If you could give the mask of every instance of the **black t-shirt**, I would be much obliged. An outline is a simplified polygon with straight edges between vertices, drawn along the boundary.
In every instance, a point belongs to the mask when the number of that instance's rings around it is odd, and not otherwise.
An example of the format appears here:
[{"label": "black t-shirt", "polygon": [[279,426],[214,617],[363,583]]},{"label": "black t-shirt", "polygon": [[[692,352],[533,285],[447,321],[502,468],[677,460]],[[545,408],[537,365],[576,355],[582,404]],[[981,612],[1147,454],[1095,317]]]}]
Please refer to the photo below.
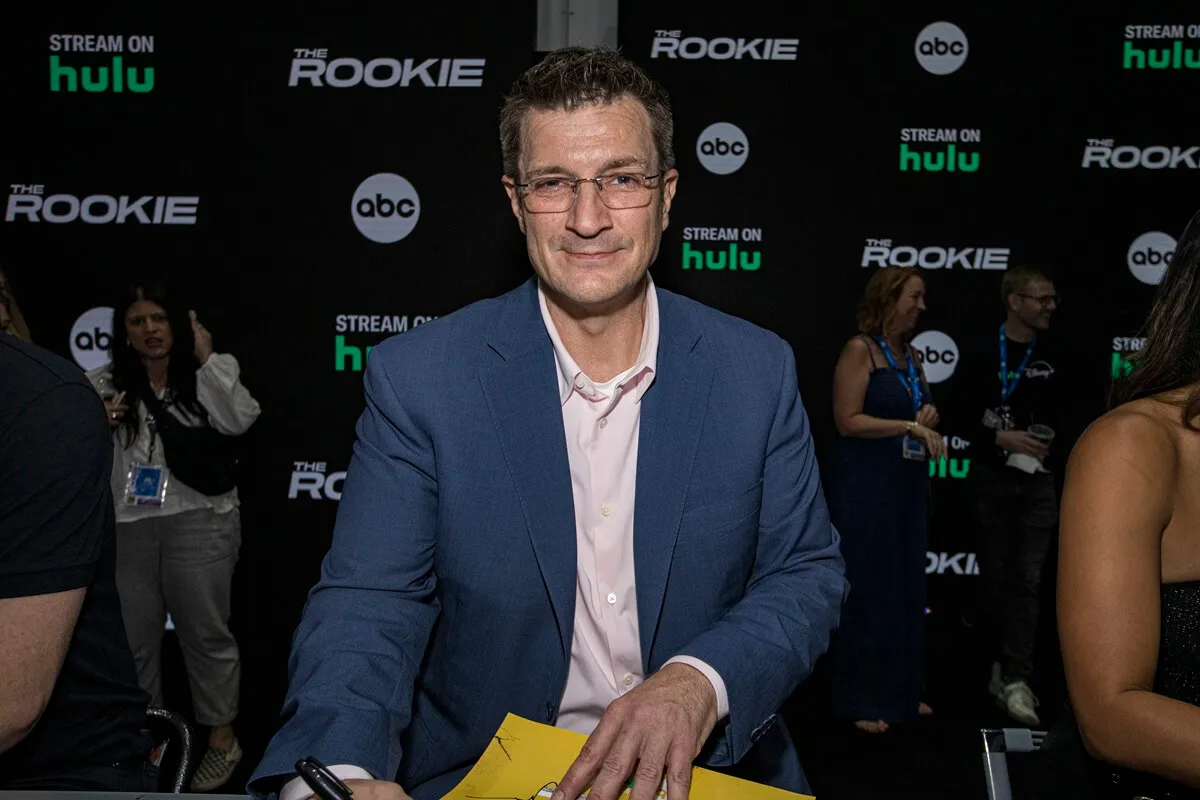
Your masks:
[{"label": "black t-shirt", "polygon": [[112,443],[101,401],[78,368],[45,350],[0,333],[0,598],[17,598],[88,588],[61,670],[44,713],[29,735],[0,757],[0,790],[10,781],[50,778],[59,770],[146,758],[150,742],[141,732],[148,696],[138,687],[133,660],[123,624],[115,581],[115,524],[110,482]]},{"label": "black t-shirt", "polygon": [[[1010,383],[1016,378],[1016,387],[1007,402],[1018,430],[1025,430],[1032,424],[1046,425],[1055,431],[1055,439],[1044,466],[1053,473],[1061,470],[1071,443],[1066,429],[1068,404],[1071,400],[1068,383],[1070,356],[1061,349],[1052,332],[1042,332],[1037,337],[1028,361],[1017,375],[1031,344],[1007,340],[1007,365]],[[1001,406],[1000,351],[999,325],[990,336],[977,339],[962,354],[959,374],[964,430],[973,431],[972,459],[990,466],[1002,466],[1005,458],[1002,450],[994,445],[996,429],[984,427],[984,411]]]}]

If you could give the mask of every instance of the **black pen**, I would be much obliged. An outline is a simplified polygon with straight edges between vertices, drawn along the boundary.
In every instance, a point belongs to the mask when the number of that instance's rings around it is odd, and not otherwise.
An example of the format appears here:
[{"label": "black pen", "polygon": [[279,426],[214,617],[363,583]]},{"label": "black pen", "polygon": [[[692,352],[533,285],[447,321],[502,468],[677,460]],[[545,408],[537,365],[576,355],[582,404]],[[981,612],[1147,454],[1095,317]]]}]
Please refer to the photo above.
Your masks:
[{"label": "black pen", "polygon": [[319,761],[315,758],[310,756],[297,762],[295,766],[297,772],[318,798],[322,800],[349,800],[353,793],[351,789],[331,772]]}]

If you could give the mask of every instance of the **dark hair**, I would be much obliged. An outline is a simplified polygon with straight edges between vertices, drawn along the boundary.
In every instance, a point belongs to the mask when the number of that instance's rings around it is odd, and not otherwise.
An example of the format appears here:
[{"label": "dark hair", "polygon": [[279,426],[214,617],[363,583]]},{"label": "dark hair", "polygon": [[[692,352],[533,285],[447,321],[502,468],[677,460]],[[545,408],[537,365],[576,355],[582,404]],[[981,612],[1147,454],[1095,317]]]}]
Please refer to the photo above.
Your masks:
[{"label": "dark hair", "polygon": [[30,333],[25,320],[17,304],[7,277],[3,270],[0,270],[0,306],[3,306],[7,318],[0,320],[4,324],[0,329],[19,339],[31,341]]},{"label": "dark hair", "polygon": [[1159,287],[1141,334],[1145,337],[1144,347],[1130,358],[1136,363],[1130,376],[1113,381],[1109,397],[1110,408],[1138,399],[1193,386],[1182,405],[1181,414],[1183,424],[1193,430],[1198,429],[1195,421],[1200,415],[1200,361],[1200,210],[1186,226]]},{"label": "dark hair", "polygon": [[1029,265],[1017,265],[1005,271],[1001,284],[1001,301],[1006,311],[1009,309],[1008,299],[1011,294],[1018,294],[1025,290],[1031,283],[1040,280],[1050,281],[1053,279],[1048,272],[1040,268]]},{"label": "dark hair", "polygon": [[504,176],[518,180],[525,118],[531,110],[573,110],[589,105],[613,103],[629,96],[640,102],[648,113],[659,162],[658,169],[663,172],[674,168],[673,121],[669,97],[665,89],[640,67],[612,48],[571,46],[554,51],[519,77],[505,98],[500,117],[500,134]]},{"label": "dark hair", "polygon": [[125,316],[131,306],[142,299],[160,305],[166,311],[171,328],[173,341],[168,368],[167,384],[173,404],[203,420],[207,415],[197,398],[196,373],[200,365],[194,354],[195,344],[187,309],[175,301],[165,284],[157,281],[134,281],[126,286],[114,308],[112,331],[112,375],[114,387],[127,393],[123,402],[131,411],[124,416],[121,424],[125,435],[124,447],[129,448],[137,438],[139,428],[137,411],[141,396],[152,391],[147,373],[139,355],[129,342],[125,334]]},{"label": "dark hair", "polygon": [[877,270],[869,280],[859,304],[857,315],[857,321],[860,333],[872,336],[881,335],[889,314],[898,301],[905,285],[912,278],[925,279],[920,270],[912,267],[889,267]]}]

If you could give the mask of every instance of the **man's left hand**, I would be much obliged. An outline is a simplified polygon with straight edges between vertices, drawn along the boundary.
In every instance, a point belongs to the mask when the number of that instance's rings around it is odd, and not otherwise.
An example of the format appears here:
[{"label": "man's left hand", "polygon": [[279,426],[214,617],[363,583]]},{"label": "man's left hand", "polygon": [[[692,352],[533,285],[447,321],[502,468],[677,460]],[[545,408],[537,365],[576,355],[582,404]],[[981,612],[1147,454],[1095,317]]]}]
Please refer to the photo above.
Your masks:
[{"label": "man's left hand", "polygon": [[611,703],[554,793],[554,800],[576,800],[590,784],[589,800],[615,800],[624,789],[630,776],[635,778],[630,800],[650,800],[655,797],[665,772],[670,800],[687,800],[693,763],[716,724],[717,698],[712,684],[701,672],[685,664],[676,663],[667,665],[627,694]]}]

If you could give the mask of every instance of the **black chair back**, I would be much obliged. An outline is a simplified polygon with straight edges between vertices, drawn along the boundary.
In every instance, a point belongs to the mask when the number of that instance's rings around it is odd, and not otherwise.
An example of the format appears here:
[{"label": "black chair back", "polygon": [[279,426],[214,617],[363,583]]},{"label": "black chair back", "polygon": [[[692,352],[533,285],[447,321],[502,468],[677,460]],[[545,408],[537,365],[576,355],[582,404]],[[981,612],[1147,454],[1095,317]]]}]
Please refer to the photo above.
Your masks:
[{"label": "black chair back", "polygon": [[158,791],[166,793],[183,793],[189,783],[195,767],[193,760],[193,747],[194,733],[188,722],[180,715],[165,709],[152,707],[147,709],[144,726],[150,733],[155,742],[154,761],[160,768]]}]

